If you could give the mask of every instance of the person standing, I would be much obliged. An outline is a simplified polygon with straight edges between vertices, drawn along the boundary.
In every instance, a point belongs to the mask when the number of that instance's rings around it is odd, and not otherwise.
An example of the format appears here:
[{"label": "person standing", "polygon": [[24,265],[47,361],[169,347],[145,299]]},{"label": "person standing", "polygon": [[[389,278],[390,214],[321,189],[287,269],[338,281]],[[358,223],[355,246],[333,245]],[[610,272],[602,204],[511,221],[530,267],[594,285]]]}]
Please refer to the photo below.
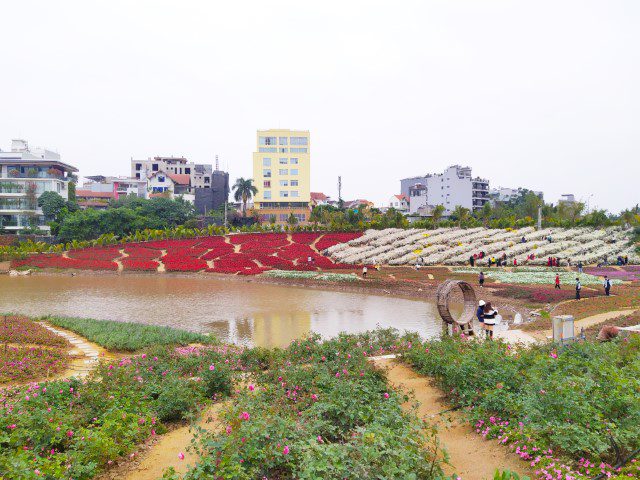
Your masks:
[{"label": "person standing", "polygon": [[478,307],[476,311],[476,316],[478,320],[480,328],[484,331],[484,310],[485,302],[484,300],[480,300],[478,304]]},{"label": "person standing", "polygon": [[581,292],[581,284],[579,278],[576,278],[576,283],[575,287],[576,295],[576,300],[580,300],[581,298],[580,294]]},{"label": "person standing", "polygon": [[604,276],[604,280],[603,285],[605,290],[605,294],[606,296],[610,296],[611,283],[607,276]]},{"label": "person standing", "polygon": [[471,255],[469,259],[469,263],[471,267],[474,267],[475,259],[473,255]]},{"label": "person standing", "polygon": [[582,261],[579,261],[577,265],[578,269],[578,273],[582,274],[583,272],[583,266]]},{"label": "person standing", "polygon": [[362,273],[363,278],[366,278],[368,270],[367,266],[365,266],[367,265],[363,266]]},{"label": "person standing", "polygon": [[491,303],[489,302],[485,304],[483,310],[483,314],[484,326],[487,333],[488,338],[493,339],[494,327],[496,322],[496,318],[498,311],[492,308]]},{"label": "person standing", "polygon": [[560,284],[560,279],[559,274],[556,274],[555,281],[555,289],[561,289]]},{"label": "person standing", "polygon": [[481,271],[479,274],[478,278],[479,286],[482,288],[485,280],[485,276],[483,272]]}]

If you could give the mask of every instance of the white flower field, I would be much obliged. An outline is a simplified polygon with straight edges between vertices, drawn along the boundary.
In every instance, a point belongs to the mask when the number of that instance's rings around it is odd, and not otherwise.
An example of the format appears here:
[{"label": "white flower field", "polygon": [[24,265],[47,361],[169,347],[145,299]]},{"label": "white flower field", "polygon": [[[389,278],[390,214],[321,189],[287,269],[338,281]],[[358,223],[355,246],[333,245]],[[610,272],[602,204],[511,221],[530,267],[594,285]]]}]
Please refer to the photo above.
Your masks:
[{"label": "white flower field", "polygon": [[349,242],[338,244],[329,248],[327,253],[335,262],[353,264],[415,265],[419,260],[424,265],[468,265],[470,256],[484,252],[484,258],[476,261],[478,265],[486,265],[489,258],[507,256],[508,264],[512,266],[515,258],[518,265],[546,265],[548,257],[558,257],[564,266],[570,261],[574,265],[581,261],[584,265],[598,264],[605,259],[614,264],[619,255],[628,257],[630,264],[640,264],[640,260],[629,240],[631,231],[618,227],[599,229],[580,227],[568,229],[552,228],[537,230],[533,226],[519,229],[455,228],[439,228],[434,230],[406,229],[367,230],[363,236]]}]

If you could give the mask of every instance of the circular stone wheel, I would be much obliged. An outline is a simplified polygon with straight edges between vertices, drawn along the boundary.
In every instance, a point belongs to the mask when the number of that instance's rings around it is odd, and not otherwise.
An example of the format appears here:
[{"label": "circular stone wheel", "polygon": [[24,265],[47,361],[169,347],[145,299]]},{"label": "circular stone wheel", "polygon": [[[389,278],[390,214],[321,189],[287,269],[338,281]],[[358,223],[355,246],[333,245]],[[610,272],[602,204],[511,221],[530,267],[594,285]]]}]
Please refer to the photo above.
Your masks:
[{"label": "circular stone wheel", "polygon": [[[475,292],[472,286],[467,282],[459,280],[453,280],[449,279],[439,285],[436,293],[437,305],[438,311],[443,321],[450,324],[466,325],[474,320],[477,306],[477,302]],[[460,288],[463,294],[464,302],[464,308],[462,314],[458,320],[454,319],[449,310],[448,304],[450,294],[456,288]]]}]

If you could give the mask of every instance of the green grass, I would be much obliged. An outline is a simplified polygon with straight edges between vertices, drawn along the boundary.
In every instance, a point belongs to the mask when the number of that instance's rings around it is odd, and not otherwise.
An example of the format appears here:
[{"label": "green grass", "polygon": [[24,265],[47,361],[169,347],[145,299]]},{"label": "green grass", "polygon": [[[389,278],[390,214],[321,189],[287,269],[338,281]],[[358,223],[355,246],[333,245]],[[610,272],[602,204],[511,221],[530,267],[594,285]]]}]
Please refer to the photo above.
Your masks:
[{"label": "green grass", "polygon": [[139,323],[69,317],[46,316],[41,319],[53,325],[70,330],[109,350],[132,352],[154,345],[185,345],[191,343],[200,343],[207,344],[218,343],[216,338],[210,336],[168,327],[138,324]]}]

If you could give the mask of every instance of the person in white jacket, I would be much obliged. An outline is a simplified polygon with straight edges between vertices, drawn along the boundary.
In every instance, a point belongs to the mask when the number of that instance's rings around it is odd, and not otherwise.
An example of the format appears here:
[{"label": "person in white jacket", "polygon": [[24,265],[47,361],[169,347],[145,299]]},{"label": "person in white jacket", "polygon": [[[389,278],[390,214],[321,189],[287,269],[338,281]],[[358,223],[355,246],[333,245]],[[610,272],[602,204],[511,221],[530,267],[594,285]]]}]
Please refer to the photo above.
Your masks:
[{"label": "person in white jacket", "polygon": [[483,312],[484,327],[487,332],[488,338],[493,339],[494,329],[496,322],[496,318],[498,314],[497,310],[493,308],[490,302],[487,302],[484,307]]}]

